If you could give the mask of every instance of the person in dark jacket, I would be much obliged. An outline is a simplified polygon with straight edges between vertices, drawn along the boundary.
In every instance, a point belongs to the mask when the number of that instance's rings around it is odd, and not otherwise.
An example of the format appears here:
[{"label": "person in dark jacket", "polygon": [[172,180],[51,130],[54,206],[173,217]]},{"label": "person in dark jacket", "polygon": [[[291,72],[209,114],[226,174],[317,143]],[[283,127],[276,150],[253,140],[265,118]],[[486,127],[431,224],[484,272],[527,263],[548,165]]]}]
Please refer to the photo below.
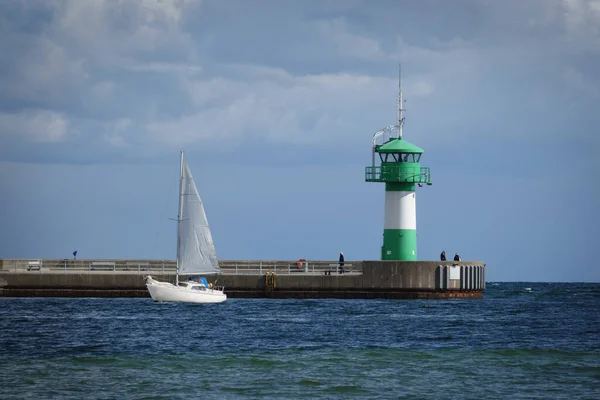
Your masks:
[{"label": "person in dark jacket", "polygon": [[446,261],[447,259],[446,260],[446,255],[445,250],[443,251],[442,252],[440,256],[441,261]]},{"label": "person in dark jacket", "polygon": [[459,253],[455,253],[454,260],[455,261],[461,261],[461,257],[457,254]]},{"label": "person in dark jacket", "polygon": [[343,252],[340,252],[339,259],[339,273],[342,274],[344,273],[344,257]]}]

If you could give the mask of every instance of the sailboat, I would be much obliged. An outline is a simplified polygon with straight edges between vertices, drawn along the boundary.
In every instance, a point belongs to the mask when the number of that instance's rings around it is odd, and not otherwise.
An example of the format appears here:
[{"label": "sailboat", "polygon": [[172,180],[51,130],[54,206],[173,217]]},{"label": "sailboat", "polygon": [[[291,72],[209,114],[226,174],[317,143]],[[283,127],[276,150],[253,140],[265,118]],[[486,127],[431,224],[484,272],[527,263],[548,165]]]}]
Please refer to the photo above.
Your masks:
[{"label": "sailboat", "polygon": [[[159,281],[150,276],[145,277],[146,286],[153,300],[161,302],[217,303],[226,301],[227,297],[222,286],[214,286],[208,283],[205,277],[200,275],[212,275],[221,273],[215,248],[202,201],[195,184],[193,176],[184,158],[184,153],[181,149],[178,217],[177,242],[176,277],[175,284]],[[187,281],[179,281],[180,274],[189,276]]]}]

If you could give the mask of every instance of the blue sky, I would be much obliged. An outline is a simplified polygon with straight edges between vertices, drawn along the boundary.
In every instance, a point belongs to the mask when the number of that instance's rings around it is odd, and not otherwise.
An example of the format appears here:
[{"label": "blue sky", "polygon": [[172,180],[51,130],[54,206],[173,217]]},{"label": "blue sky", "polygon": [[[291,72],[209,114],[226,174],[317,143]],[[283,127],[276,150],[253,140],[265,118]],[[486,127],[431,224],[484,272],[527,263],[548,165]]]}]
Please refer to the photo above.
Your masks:
[{"label": "blue sky", "polygon": [[403,137],[426,150],[420,163],[431,168],[433,185],[417,190],[418,259],[437,259],[441,250],[460,253],[465,260],[485,260],[491,281],[600,281],[597,248],[599,239],[600,169],[600,0],[460,1],[217,1],[169,0],[121,1],[7,1],[0,3],[0,194],[0,258],[64,258],[77,248],[80,258],[174,258],[176,209],[179,149],[183,147],[205,204],[219,259],[334,259],[343,250],[347,260],[379,259],[383,228],[384,186],[364,181],[364,167],[369,165],[372,133],[396,121],[397,63],[401,59],[407,112]]}]

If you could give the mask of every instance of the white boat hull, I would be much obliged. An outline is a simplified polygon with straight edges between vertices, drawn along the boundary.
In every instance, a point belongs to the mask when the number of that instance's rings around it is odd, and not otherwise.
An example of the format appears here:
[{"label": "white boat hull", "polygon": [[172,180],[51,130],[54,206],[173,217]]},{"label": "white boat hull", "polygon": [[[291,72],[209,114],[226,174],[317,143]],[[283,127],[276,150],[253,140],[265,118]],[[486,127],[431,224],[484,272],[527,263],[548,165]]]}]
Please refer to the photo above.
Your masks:
[{"label": "white boat hull", "polygon": [[150,276],[146,277],[146,285],[153,300],[159,302],[175,302],[198,303],[217,303],[224,302],[227,298],[226,294],[221,290],[208,288],[204,288],[201,290],[195,290],[191,289],[192,285],[186,286],[176,286],[170,283],[157,281]]}]

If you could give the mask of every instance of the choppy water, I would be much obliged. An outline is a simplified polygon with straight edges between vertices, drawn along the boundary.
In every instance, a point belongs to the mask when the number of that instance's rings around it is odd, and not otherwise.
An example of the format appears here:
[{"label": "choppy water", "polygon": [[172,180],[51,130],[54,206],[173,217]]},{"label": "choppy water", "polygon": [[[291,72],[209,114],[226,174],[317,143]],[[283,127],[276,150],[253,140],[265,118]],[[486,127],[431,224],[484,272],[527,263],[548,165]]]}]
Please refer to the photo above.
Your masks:
[{"label": "choppy water", "polygon": [[177,399],[204,398],[227,399],[254,398],[290,399],[341,398],[395,399],[400,398],[511,398],[539,398],[600,399],[600,284],[489,283],[483,300],[303,300],[229,299],[226,303],[213,305],[159,304],[147,299],[20,299],[0,298],[0,399]]}]

